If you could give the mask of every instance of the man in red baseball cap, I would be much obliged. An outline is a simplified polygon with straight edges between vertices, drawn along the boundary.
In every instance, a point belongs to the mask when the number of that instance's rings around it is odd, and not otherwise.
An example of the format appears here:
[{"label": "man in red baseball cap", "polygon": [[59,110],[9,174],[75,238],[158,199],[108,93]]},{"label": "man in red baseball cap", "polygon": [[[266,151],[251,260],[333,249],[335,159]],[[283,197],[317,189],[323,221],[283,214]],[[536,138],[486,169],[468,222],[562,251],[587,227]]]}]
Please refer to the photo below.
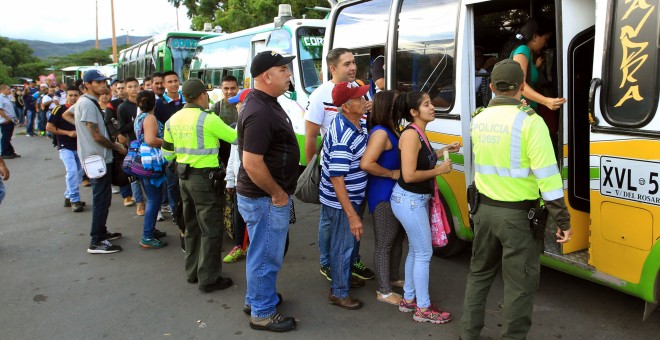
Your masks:
[{"label": "man in red baseball cap", "polygon": [[362,301],[348,295],[351,284],[351,256],[357,241],[359,241],[363,233],[362,219],[359,207],[364,199],[367,180],[367,173],[360,168],[360,161],[366,148],[368,135],[366,126],[361,119],[365,111],[365,95],[369,90],[369,86],[360,86],[347,82],[340,82],[333,87],[332,94],[333,105],[339,107],[341,113],[336,115],[324,137],[321,165],[322,173],[320,192],[321,211],[319,229],[331,230],[329,254],[330,274],[332,278],[329,296],[329,303],[348,310],[358,309],[362,307]]}]

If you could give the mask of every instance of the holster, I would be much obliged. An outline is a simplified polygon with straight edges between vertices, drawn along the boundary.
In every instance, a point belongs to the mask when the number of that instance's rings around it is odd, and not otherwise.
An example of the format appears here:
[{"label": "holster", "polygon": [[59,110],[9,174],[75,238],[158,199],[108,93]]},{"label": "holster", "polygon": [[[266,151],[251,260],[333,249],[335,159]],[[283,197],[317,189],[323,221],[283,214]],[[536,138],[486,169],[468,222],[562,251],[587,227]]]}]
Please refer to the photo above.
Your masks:
[{"label": "holster", "polygon": [[480,201],[479,196],[479,192],[474,182],[468,186],[467,191],[467,195],[469,211],[468,211],[470,215],[474,215],[477,212]]},{"label": "holster", "polygon": [[225,195],[224,194],[225,188],[225,178],[226,174],[224,170],[222,169],[218,170],[209,171],[208,173],[208,177],[211,183],[211,184],[216,192],[216,195],[221,196]]},{"label": "holster", "polygon": [[176,170],[177,177],[184,180],[188,179],[190,169],[190,165],[188,164],[177,163]]},{"label": "holster", "polygon": [[547,209],[545,205],[541,205],[541,201],[540,199],[536,201],[535,206],[529,210],[528,217],[530,225],[530,229],[532,232],[534,239],[539,240],[543,240],[547,223],[547,217],[548,213]]}]

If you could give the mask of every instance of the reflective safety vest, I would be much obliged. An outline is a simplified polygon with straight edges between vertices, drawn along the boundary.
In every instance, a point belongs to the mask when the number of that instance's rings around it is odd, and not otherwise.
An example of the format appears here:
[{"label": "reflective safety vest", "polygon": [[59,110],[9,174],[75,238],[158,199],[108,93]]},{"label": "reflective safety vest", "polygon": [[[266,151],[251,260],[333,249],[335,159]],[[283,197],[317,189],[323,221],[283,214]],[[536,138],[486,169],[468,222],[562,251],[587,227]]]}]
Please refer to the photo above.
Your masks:
[{"label": "reflective safety vest", "polygon": [[538,199],[540,190],[543,199],[547,201],[563,198],[563,183],[558,168],[548,129],[542,118],[530,108],[521,105],[509,104],[519,102],[513,99],[510,101],[502,97],[497,97],[492,100],[503,104],[492,105],[477,114],[473,119],[471,125],[471,135],[473,147],[476,186],[481,193],[495,200],[509,202]]},{"label": "reflective safety vest", "polygon": [[179,163],[188,164],[193,168],[215,168],[219,167],[218,155],[219,151],[219,138],[231,144],[237,139],[237,131],[226,124],[216,114],[188,104],[174,115],[165,123],[164,142],[161,149],[164,156],[168,161],[175,159]]}]

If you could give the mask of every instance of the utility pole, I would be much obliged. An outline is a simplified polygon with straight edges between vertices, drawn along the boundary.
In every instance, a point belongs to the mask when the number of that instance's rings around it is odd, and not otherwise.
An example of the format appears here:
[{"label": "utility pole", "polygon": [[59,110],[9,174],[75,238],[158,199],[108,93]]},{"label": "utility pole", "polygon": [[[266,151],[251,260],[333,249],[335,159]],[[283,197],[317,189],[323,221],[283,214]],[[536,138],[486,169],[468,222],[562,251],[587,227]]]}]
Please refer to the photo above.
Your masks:
[{"label": "utility pole", "polygon": [[97,50],[99,49],[99,45],[98,28],[98,0],[96,0],[96,42],[95,46]]},{"label": "utility pole", "polygon": [[111,9],[112,29],[112,46],[113,58],[113,62],[116,63],[118,62],[117,53],[117,46],[115,30],[115,26],[114,5],[114,0],[111,0]]}]

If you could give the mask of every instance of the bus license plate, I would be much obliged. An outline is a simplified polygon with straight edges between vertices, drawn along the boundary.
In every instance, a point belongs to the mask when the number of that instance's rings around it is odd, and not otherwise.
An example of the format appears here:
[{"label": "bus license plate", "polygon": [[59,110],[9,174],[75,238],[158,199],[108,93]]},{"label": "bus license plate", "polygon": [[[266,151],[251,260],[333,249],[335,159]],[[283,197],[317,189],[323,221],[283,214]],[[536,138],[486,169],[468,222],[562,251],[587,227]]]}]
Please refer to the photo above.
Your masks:
[{"label": "bus license plate", "polygon": [[659,191],[660,179],[660,163],[656,162],[645,161],[608,157],[601,157],[600,168],[600,189],[601,195],[613,197],[656,205],[660,205],[660,195]]}]

